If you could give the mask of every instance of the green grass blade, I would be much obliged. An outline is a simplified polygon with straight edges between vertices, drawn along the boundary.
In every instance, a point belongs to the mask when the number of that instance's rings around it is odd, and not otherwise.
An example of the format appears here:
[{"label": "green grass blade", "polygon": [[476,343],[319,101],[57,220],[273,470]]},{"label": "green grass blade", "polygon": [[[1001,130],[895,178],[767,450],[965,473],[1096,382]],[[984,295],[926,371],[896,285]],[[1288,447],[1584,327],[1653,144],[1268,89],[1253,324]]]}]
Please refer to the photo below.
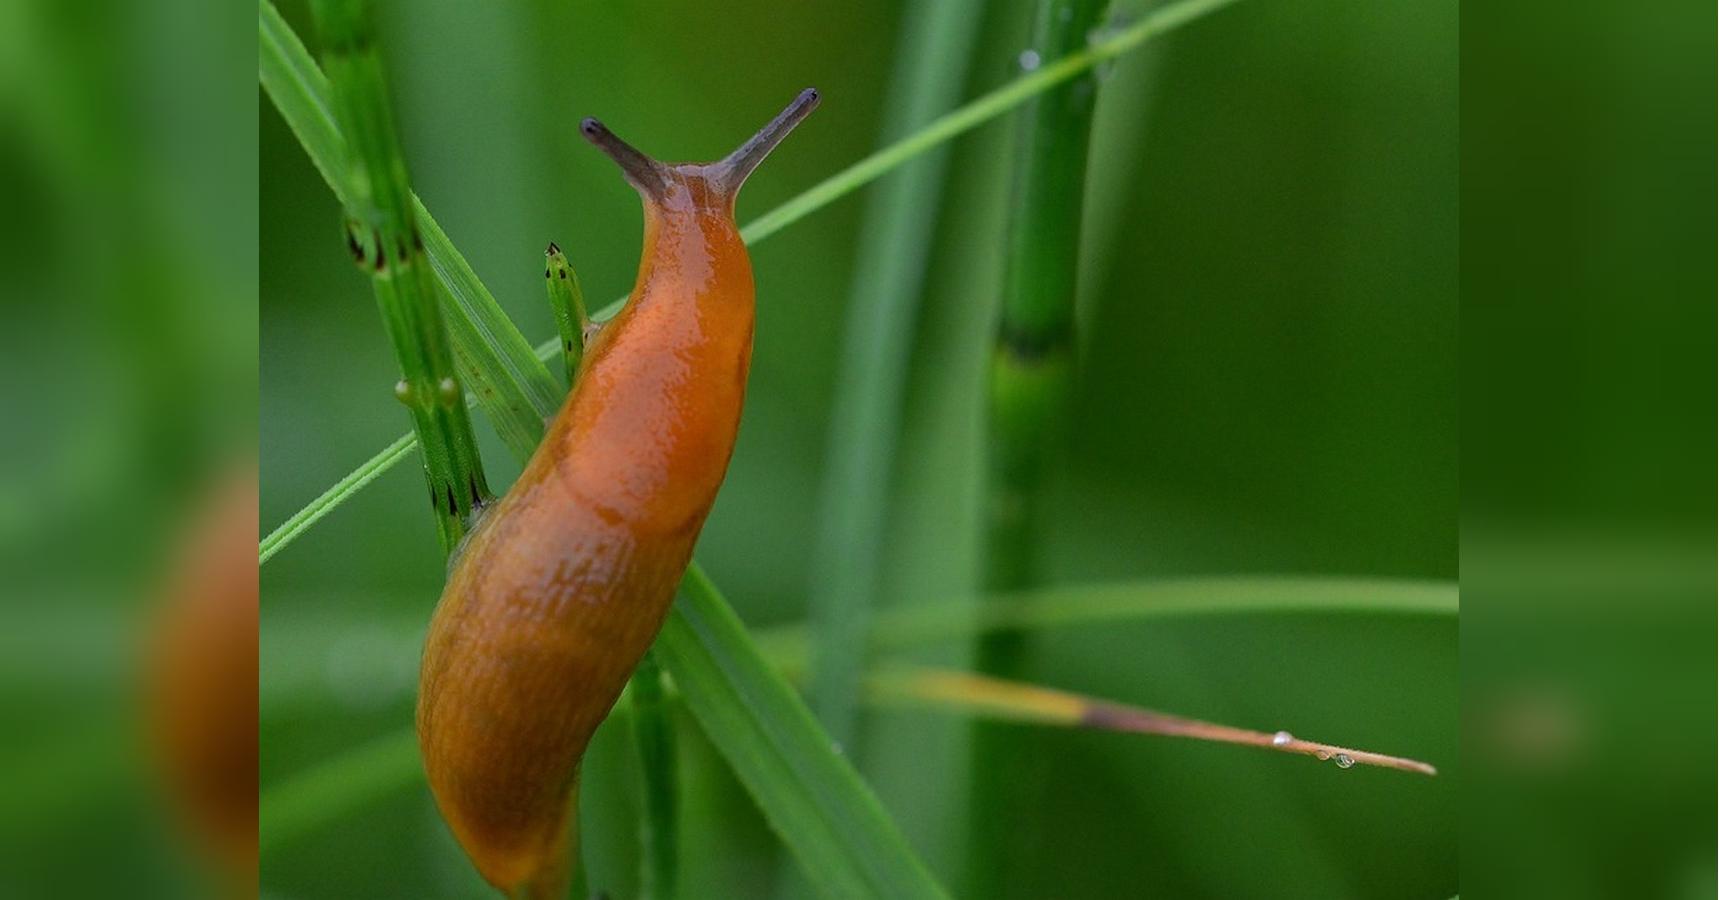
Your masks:
[{"label": "green grass blade", "polygon": [[1101,63],[1136,49],[1148,41],[1239,0],[1184,0],[1156,10],[1133,23],[1092,42],[1086,49],[1062,58],[982,96],[941,117],[915,133],[855,163],[746,226],[741,233],[748,243],[759,241],[879,177],[916,156],[986,122],[1071,79],[1081,76]]},{"label": "green grass blade", "polygon": [[397,463],[408,456],[416,445],[416,436],[407,432],[338,482],[263,538],[260,543],[259,564],[265,563],[278,551],[350,497]]},{"label": "green grass blade", "polygon": [[[516,455],[529,455],[541,437],[543,419],[554,412],[561,395],[560,387],[418,197],[410,198],[431,267],[444,289],[441,296],[446,321],[458,350],[459,373],[502,439]],[[328,82],[299,39],[268,0],[259,0],[259,73],[262,86],[333,191],[345,203],[345,184],[340,161],[345,158],[345,142],[330,113]],[[297,533],[275,548],[277,553]]]},{"label": "green grass blade", "polygon": [[[742,228],[742,238],[749,244],[756,243],[877,179],[910,160],[1022,104],[1038,94],[1135,49],[1154,38],[1239,0],[1185,0],[1155,11],[1097,41],[1086,50],[1053,63],[967,103],[911,135],[860,160]],[[263,6],[260,66],[264,87],[316,162],[325,151],[326,138],[314,121],[316,85],[321,75],[296,63],[295,54],[309,60],[300,43],[266,0],[260,0]],[[432,245],[432,232],[441,233],[433,225],[425,227],[426,248],[439,275],[444,270],[442,253],[453,250]],[[560,353],[560,338],[550,338],[531,351],[540,365]],[[612,317],[624,301],[623,296],[592,314],[599,321]],[[462,258],[447,267],[448,277],[471,271]],[[472,275],[474,300],[489,296]],[[318,161],[318,167],[327,179],[329,171]],[[537,369],[528,369],[534,383]],[[541,400],[535,388],[530,395]]]},{"label": "green grass blade", "polygon": [[[987,632],[1008,629],[1038,630],[1221,619],[1259,620],[1319,616],[1380,620],[1403,618],[1454,621],[1460,606],[1458,586],[1450,582],[1360,578],[1246,576],[1135,581],[1042,589],[976,602],[941,601],[897,606],[878,613],[872,646],[881,653],[943,642],[967,642]],[[416,753],[387,754],[379,741],[262,791],[259,821],[265,825],[265,848],[275,848],[288,837],[310,832],[319,824],[331,823],[384,790],[405,790],[422,777]],[[736,651],[749,667],[760,655],[775,671],[803,671],[809,655],[810,628],[801,624],[761,630],[752,641],[755,651]],[[340,627],[320,623],[304,625],[304,635],[331,642]],[[275,669],[263,672],[264,683],[296,680],[291,672]],[[692,628],[683,611],[684,596],[670,614],[678,629]],[[303,654],[268,653],[262,659],[280,664]],[[690,665],[675,677],[677,690],[694,671]],[[264,628],[265,638],[287,639],[278,628]],[[412,740],[410,728],[393,737],[404,746]],[[687,647],[687,651],[710,657],[707,651]],[[731,612],[717,618],[732,620]]]},{"label": "green grass blade", "polygon": [[327,80],[297,36],[269,0],[259,0],[259,78],[263,87],[321,175],[344,206],[347,202],[345,173],[339,166],[346,153],[345,145],[329,108]]},{"label": "green grass blade", "polygon": [[[1321,616],[1453,618],[1459,613],[1459,590],[1452,582],[1340,577],[1288,576],[1225,576],[1057,586],[981,598],[974,602],[936,602],[904,604],[879,613],[872,634],[872,647],[879,651],[978,638],[1002,632],[1026,632],[1091,625],[1267,616]],[[760,632],[759,639],[773,662],[790,669],[807,665],[811,636],[805,626],[790,626]]]},{"label": "green grass blade", "polygon": [[521,460],[528,459],[543,435],[545,420],[558,409],[563,391],[527,341],[418,198],[414,198],[428,257],[458,314],[449,313],[455,341],[481,380],[473,388],[481,407],[511,451]]},{"label": "green grass blade", "polygon": [[[787,684],[766,663],[730,608],[694,563],[656,647],[660,661],[686,693],[689,706],[796,856],[806,863],[817,882],[843,897],[941,897],[942,893],[852,767],[832,749],[831,742]],[[451,333],[462,354],[475,357],[484,352],[542,368],[522,339],[515,344],[500,339],[501,332],[518,333],[498,308],[500,328],[456,327]],[[456,266],[437,272],[458,281],[468,277],[476,289],[470,297],[490,297],[468,267],[426,216],[425,249]],[[528,414],[508,405],[486,406],[493,417],[533,418],[518,424],[542,429],[542,418],[555,407],[550,403]],[[515,370],[484,368],[497,384],[515,383]],[[291,86],[313,85],[315,80],[304,73],[315,67],[306,61]],[[289,49],[296,45],[289,32],[264,45]],[[473,311],[456,303],[449,317],[473,319]],[[314,99],[299,98],[294,109],[314,110]],[[533,448],[520,448],[522,460]]]},{"label": "green grass blade", "polygon": [[[814,710],[836,741],[852,743],[855,732],[865,637],[881,571],[891,467],[900,426],[909,357],[946,168],[948,148],[940,147],[891,172],[868,197],[855,258],[823,469],[816,548],[811,568],[810,610],[820,644],[810,695]],[[886,142],[912,132],[957,103],[984,12],[977,0],[948,0],[911,7],[903,18],[882,135]]]},{"label": "green grass blade", "polygon": [[831,897],[922,898],[945,896],[851,764],[832,750],[831,741],[796,694],[760,654],[741,622],[696,563],[683,579],[680,595],[654,648],[697,719],[812,880]]},{"label": "green grass blade", "polygon": [[641,820],[641,846],[643,895],[651,900],[673,900],[678,896],[679,844],[678,834],[679,782],[677,771],[677,744],[666,698],[661,669],[656,660],[657,651],[651,650],[641,661],[629,683],[631,693],[633,732],[638,752],[644,798]]}]

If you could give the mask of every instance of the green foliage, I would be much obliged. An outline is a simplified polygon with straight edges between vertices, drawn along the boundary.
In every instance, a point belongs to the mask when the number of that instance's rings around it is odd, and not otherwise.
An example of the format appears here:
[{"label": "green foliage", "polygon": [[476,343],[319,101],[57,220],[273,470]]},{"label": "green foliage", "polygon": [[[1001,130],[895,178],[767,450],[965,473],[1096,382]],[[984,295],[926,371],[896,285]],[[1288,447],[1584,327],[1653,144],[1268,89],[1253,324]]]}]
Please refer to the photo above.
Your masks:
[{"label": "green foliage", "polygon": [[[798,854],[822,887],[835,896],[941,896],[940,890],[849,764],[832,750],[831,743],[789,687],[764,662],[716,589],[693,563],[655,652],[687,694],[689,705],[776,824],[785,843]],[[523,413],[501,406],[491,414],[513,417],[516,430],[540,432],[550,406]],[[488,348],[497,356],[510,357],[518,368],[541,367],[517,339]],[[481,364],[492,358],[471,344],[473,331],[455,327],[452,340],[464,356]],[[348,6],[327,11],[324,22],[356,28],[364,14]],[[365,72],[379,89],[380,66],[366,38]],[[480,377],[492,384],[508,380],[509,372],[500,365],[480,370]],[[400,213],[405,216],[403,165],[396,163]],[[518,336],[497,306],[490,314]],[[839,823],[837,829],[810,827],[818,820]],[[464,413],[464,404],[450,401],[441,407]],[[335,31],[342,47],[358,39]],[[263,0],[263,28],[269,28],[268,0]],[[290,34],[271,45],[291,49]],[[435,342],[420,334],[414,350]],[[300,76],[292,85],[312,85],[314,79]],[[415,240],[400,244],[415,251]],[[338,182],[342,169],[330,167]]]},{"label": "green foliage", "polygon": [[359,0],[318,0],[315,7],[324,45],[324,64],[332,76],[329,94],[337,127],[351,137],[331,173],[344,181],[339,193],[347,206],[346,239],[353,260],[368,274],[402,373],[395,395],[410,413],[424,463],[430,498],[444,551],[451,552],[465,532],[467,520],[489,494],[462,390],[454,374],[452,355],[411,202],[411,192],[378,51],[372,6]]},{"label": "green foliage", "polygon": [[[1083,584],[1212,572],[1330,572],[1448,579],[1455,575],[1450,283],[1454,120],[1453,17],[1428,4],[1390,10],[1349,0],[1249,5],[1185,32],[1154,59],[1159,87],[1150,110],[1099,103],[1092,190],[1119,211],[1108,274],[1085,281],[1081,328],[1086,369],[1070,406],[1071,457],[1046,485],[1044,578],[1078,592]],[[741,198],[749,237],[773,236],[792,213],[793,240],[758,244],[760,330],[742,446],[698,552],[750,623],[799,620],[824,434],[858,209],[834,202],[889,168],[868,157],[807,200],[782,207],[840,163],[871,152],[897,18],[810,10],[571,8],[546,2],[520,9],[460,4],[384,8],[406,136],[415,182],[526,334],[553,334],[535,262],[548,237],[572,250],[593,296],[616,296],[636,267],[636,198],[571,135],[579,114],[624,118],[639,141],[691,159],[729,144],[795,88],[818,84],[827,104]],[[1046,862],[1004,896],[1111,896],[1149,888],[1160,895],[1439,896],[1455,891],[1455,630],[1449,616],[1382,614],[1363,608],[1372,584],[1358,583],[1337,608],[1149,618],[1080,618],[1040,631],[1023,677],[1253,728],[1283,727],[1426,756],[1446,773],[1424,784],[1208,747],[1018,728],[1017,738],[1056,768],[1030,774],[1040,803],[1019,823]],[[265,630],[304,637],[265,656],[263,783],[269,786],[405,726],[415,639],[439,583],[428,523],[407,516],[422,488],[381,478],[264,568]],[[991,105],[917,137],[957,143],[910,371],[885,547],[880,630],[905,608],[962,595],[947,573],[970,571],[978,478],[977,397],[1001,267],[1002,128]],[[391,402],[349,388],[390,378],[369,310],[352,301],[350,266],[327,251],[336,210],[282,119],[264,111],[264,522],[278,522],[390,437]],[[476,896],[477,890],[421,791],[403,790],[370,801],[274,847],[264,862],[265,887],[289,896]],[[960,730],[938,716],[893,712],[863,715],[867,781],[936,874],[953,875],[959,855]],[[779,840],[699,729],[681,728],[685,894],[764,895],[774,883]],[[594,886],[631,896],[638,826],[627,732],[606,730],[588,759],[587,831]],[[971,95],[1014,89],[1023,15],[1000,8],[984,25]],[[404,622],[399,633],[319,627],[335,611]],[[960,639],[903,645],[903,652],[958,660]],[[1119,156],[1118,123],[1150,120],[1136,151]],[[310,693],[273,692],[291,654]],[[1230,592],[1188,589],[1165,609],[1191,609]],[[1117,58],[1106,98],[1147,69]],[[966,605],[929,607],[953,623]]]},{"label": "green foliage", "polygon": [[697,567],[689,571],[673,616],[666,621],[655,649],[703,727],[817,887],[830,897],[933,898],[946,896],[890,821],[882,806],[813,718],[802,701],[753,649],[742,624]]},{"label": "green foliage", "polygon": [[[939,147],[881,179],[868,199],[855,256],[822,476],[817,542],[810,586],[809,612],[820,636],[817,669],[808,695],[822,722],[837,740],[851,743],[855,735],[860,674],[872,606],[880,583],[891,469],[900,430],[910,354],[938,211],[944,193],[947,149]],[[980,24],[981,4],[971,0],[912,6],[901,23],[881,140],[897,140],[955,105],[964,86]]]}]

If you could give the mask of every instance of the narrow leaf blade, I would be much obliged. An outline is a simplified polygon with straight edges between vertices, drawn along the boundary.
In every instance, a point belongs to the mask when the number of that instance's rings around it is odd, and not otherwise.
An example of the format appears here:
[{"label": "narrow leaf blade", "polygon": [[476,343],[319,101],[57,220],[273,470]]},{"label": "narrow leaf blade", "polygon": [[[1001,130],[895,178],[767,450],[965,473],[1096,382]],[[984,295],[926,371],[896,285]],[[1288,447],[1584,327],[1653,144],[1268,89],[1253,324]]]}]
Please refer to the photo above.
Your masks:
[{"label": "narrow leaf blade", "polygon": [[759,804],[768,820],[815,882],[833,897],[933,898],[946,896],[849,762],[835,752],[830,739],[787,683],[764,659],[738,618],[696,563],[683,579],[681,592],[654,648],[706,733]]}]

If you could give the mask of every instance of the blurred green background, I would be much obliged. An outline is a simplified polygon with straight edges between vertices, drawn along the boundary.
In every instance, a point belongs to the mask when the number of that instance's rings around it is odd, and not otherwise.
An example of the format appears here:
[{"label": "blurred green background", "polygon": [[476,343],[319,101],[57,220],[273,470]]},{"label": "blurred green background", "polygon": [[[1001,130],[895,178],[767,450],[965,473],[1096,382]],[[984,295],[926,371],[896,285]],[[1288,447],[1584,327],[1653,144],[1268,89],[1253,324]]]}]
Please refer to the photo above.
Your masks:
[{"label": "blurred green background", "polygon": [[[1248,0],[1162,39],[1104,72],[1093,149],[1081,296],[1083,367],[1067,457],[1051,486],[1047,573],[1059,583],[1234,574],[1328,574],[1454,580],[1457,574],[1457,4]],[[1043,762],[1034,807],[1018,811],[1019,845],[1040,862],[1012,897],[1448,897],[1457,891],[1457,647],[1454,621],[1303,617],[1064,629],[1043,635],[1028,667],[1030,680],[1191,716],[1426,758],[1444,771],[1438,779],[1313,764],[1304,758],[1170,740],[1019,728]],[[551,239],[568,251],[595,306],[624,293],[636,269],[641,215],[635,195],[575,133],[579,117],[595,114],[648,153],[691,160],[724,154],[803,86],[818,86],[825,104],[750,182],[739,208],[744,223],[875,147],[902,8],[894,4],[460,3],[382,3],[384,46],[415,188],[529,339],[552,335],[539,254]],[[410,725],[419,635],[441,588],[441,565],[415,462],[389,473],[262,569],[262,786]],[[343,251],[337,203],[265,97],[259,119],[261,517],[267,531],[408,427],[390,389],[397,376],[368,286]],[[863,197],[851,197],[797,224],[755,250],[760,320],[746,415],[730,475],[700,544],[699,558],[752,626],[802,618],[837,354]],[[1014,120],[1008,116],[956,142],[914,344],[883,579],[886,605],[964,598],[974,583],[983,437],[980,392],[1000,274]],[[267,897],[476,897],[483,887],[443,828],[425,788],[413,784],[263,856]],[[938,713],[871,712],[855,759],[937,875],[954,884],[962,855],[964,723]],[[780,851],[748,799],[685,718],[685,880],[690,896],[766,896],[780,879]],[[594,885],[631,893],[633,791],[624,744],[608,730],[588,758],[584,817]],[[990,3],[964,98],[1013,78],[1029,15],[1025,2]],[[486,432],[490,483],[506,485],[518,468]],[[280,8],[315,50],[302,3]],[[960,648],[942,648],[924,658],[960,663]]]},{"label": "blurred green background", "polygon": [[0,573],[0,897],[187,896],[201,882],[180,813],[161,781],[160,748],[150,742],[151,647],[169,599],[168,577],[187,525],[219,482],[254,467],[258,344],[254,42],[236,45],[226,35],[249,32],[248,9],[183,0],[144,4],[102,0],[11,0],[0,9]]}]

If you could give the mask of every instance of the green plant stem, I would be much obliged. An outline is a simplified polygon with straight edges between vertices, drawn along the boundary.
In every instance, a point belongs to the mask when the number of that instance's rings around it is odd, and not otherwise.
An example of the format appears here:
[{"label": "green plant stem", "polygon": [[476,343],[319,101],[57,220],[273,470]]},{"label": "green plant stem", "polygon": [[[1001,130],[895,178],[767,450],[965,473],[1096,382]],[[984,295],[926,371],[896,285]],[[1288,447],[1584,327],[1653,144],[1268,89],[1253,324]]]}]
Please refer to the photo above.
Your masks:
[{"label": "green plant stem", "polygon": [[324,44],[324,66],[328,74],[335,121],[349,137],[346,196],[348,246],[357,264],[368,273],[403,375],[395,394],[409,408],[423,459],[443,550],[450,553],[463,535],[467,518],[489,495],[464,397],[454,370],[454,361],[412,203],[406,167],[395,129],[380,57],[375,43],[374,10],[362,0],[318,0],[312,6]]},{"label": "green plant stem", "polygon": [[[869,197],[862,222],[827,440],[809,602],[818,648],[810,695],[813,708],[836,742],[853,747],[867,629],[881,571],[892,460],[898,436],[909,352],[946,170],[948,148],[939,148],[890,173]],[[978,0],[949,0],[910,6],[902,20],[882,135],[885,146],[931,121],[958,101],[983,13]]]},{"label": "green plant stem", "polygon": [[[990,366],[983,585],[987,593],[1019,590],[1037,583],[1037,524],[1041,482],[1060,435],[1073,374],[1073,326],[1085,175],[1097,85],[1096,75],[1089,70],[1036,98],[1021,120],[1016,191],[1008,238],[1007,267]],[[1031,854],[1013,843],[1012,813],[1036,807],[1035,787],[1044,783],[1045,762],[997,723],[979,722],[973,732],[966,894],[974,897],[995,896],[1030,864]],[[1064,60],[1084,49],[1104,10],[1106,0],[1040,0],[1035,5],[1029,64]],[[1025,636],[1019,632],[997,632],[979,639],[975,667],[983,674],[1010,679],[1019,669]]]},{"label": "green plant stem", "polygon": [[585,327],[589,324],[582,291],[577,276],[565,254],[555,243],[550,243],[546,252],[545,280],[551,309],[559,331],[561,352],[566,380],[570,388],[575,381],[579,365],[583,357]]},{"label": "green plant stem", "polygon": [[678,895],[678,788],[676,743],[662,679],[663,675],[652,650],[642,659],[630,682],[634,737],[637,745],[643,783],[644,813],[641,819],[641,848],[644,896],[653,900],[674,900]]},{"label": "green plant stem", "polygon": [[[1327,616],[1366,617],[1387,621],[1403,618],[1455,621],[1461,601],[1455,583],[1385,579],[1251,576],[1140,581],[1051,587],[974,603],[949,600],[911,604],[880,611],[871,638],[873,651],[904,650],[945,641],[964,641],[1002,630],[1041,630],[1145,623],[1206,622],[1238,618]],[[354,750],[262,790],[259,813],[265,851],[322,826],[385,791],[405,788],[421,777],[413,731],[406,729],[398,735]],[[810,630],[802,624],[759,631],[754,643],[768,664],[786,674],[805,669],[809,656]],[[265,652],[264,659],[283,657]]]},{"label": "green plant stem", "polygon": [[[944,895],[850,764],[832,749],[830,740],[778,673],[770,668],[728,604],[693,561],[655,647],[657,659],[682,688],[690,709],[787,845],[826,890],[841,896],[939,897]],[[427,252],[450,263],[437,269],[444,279],[471,276],[467,297],[484,309],[455,308],[449,315],[480,319],[487,330],[454,328],[452,338],[492,384],[520,391],[534,405],[523,410],[514,404],[494,403],[483,405],[497,425],[535,436],[529,445],[513,448],[522,462],[527,459],[556,405],[554,395],[523,391],[516,374],[534,368],[548,374],[451,245],[437,242],[426,224]],[[265,85],[288,120],[316,121],[316,111],[327,105],[316,89],[323,84],[299,41],[265,0],[261,0],[261,68]],[[336,186],[344,181],[338,159],[318,162]],[[330,141],[306,140],[306,150],[326,149]]]},{"label": "green plant stem", "polygon": [[[1096,41],[1085,50],[1056,61],[961,106],[909,136],[858,161],[742,228],[742,238],[749,244],[756,243],[854,191],[918,156],[1103,63],[1140,47],[1150,40],[1239,0],[1184,0],[1154,11]],[[339,194],[342,189],[331,175],[339,138],[321,105],[326,85],[300,44],[268,0],[260,0],[259,70],[262,84],[313,162]],[[513,344],[518,332],[493,320],[499,309],[463,259],[419,203],[427,253],[454,302],[471,318],[491,326],[484,349],[506,346],[507,352],[493,351],[495,366],[518,365],[515,382],[484,386],[496,394],[479,391],[479,402],[505,436],[506,415],[498,414],[504,390],[519,392],[521,401],[509,405],[518,412],[539,399],[556,395],[546,369],[524,365]],[[553,359],[560,351],[560,337],[543,342],[534,351],[538,361]],[[625,300],[623,296],[597,311],[592,318],[601,322],[613,316]],[[330,500],[329,509],[356,493],[351,491]],[[277,553],[290,539],[273,548]]]},{"label": "green plant stem", "polygon": [[[455,360],[461,378],[504,442],[517,455],[530,455],[543,430],[538,409],[554,409],[561,390],[542,363],[524,339],[417,196],[410,200],[430,264],[446,291],[438,292],[446,322],[459,352]],[[259,81],[340,202],[350,204],[346,173],[346,140],[334,119],[328,81],[297,37],[269,0],[259,0]],[[363,485],[329,500],[330,509]],[[290,542],[290,537],[274,548],[276,552]]]}]

